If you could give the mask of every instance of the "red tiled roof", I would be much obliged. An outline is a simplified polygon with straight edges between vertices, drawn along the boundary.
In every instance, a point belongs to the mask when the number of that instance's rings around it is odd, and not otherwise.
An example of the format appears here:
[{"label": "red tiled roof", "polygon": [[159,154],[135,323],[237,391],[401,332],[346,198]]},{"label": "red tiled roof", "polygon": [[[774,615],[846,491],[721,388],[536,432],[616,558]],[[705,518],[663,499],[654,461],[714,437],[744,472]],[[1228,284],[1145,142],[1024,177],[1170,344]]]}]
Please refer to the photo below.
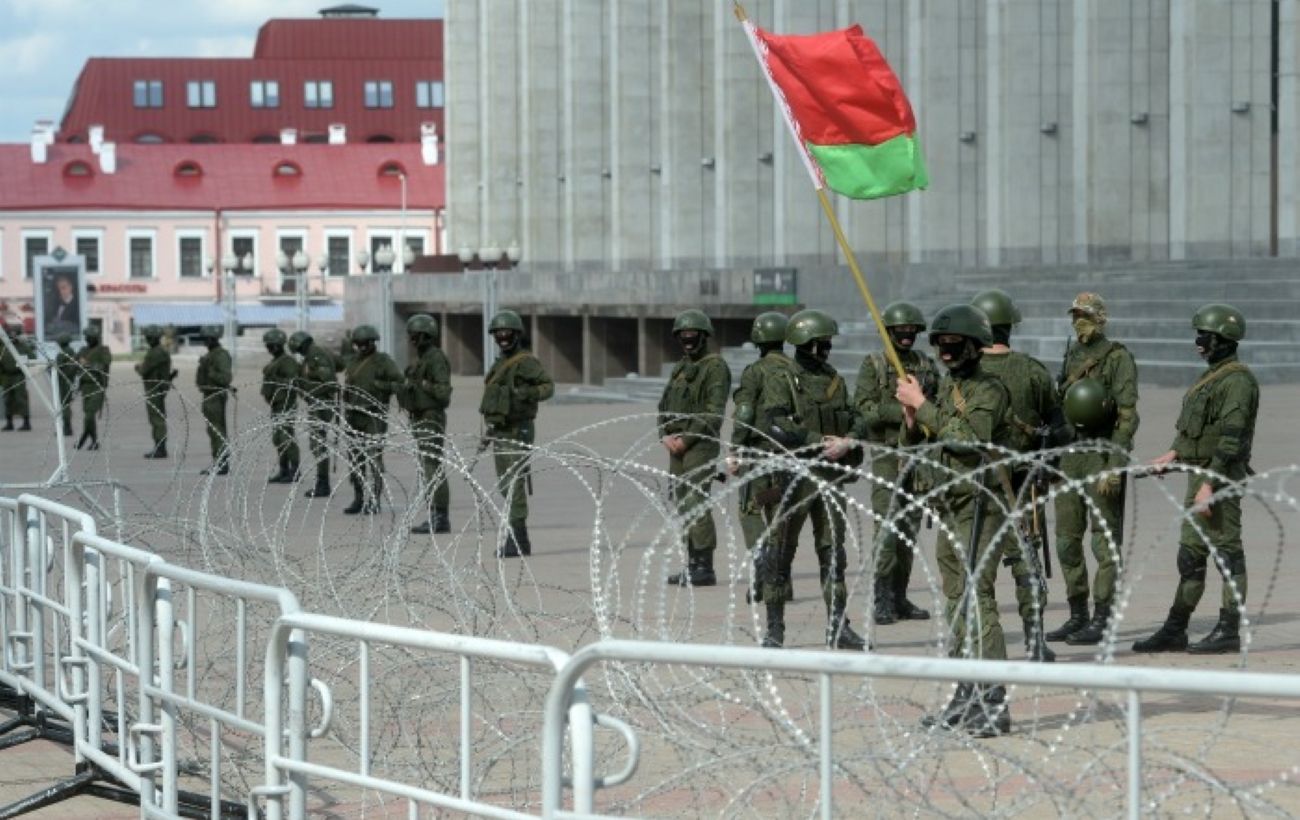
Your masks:
[{"label": "red tiled roof", "polygon": [[[419,144],[295,145],[116,145],[116,174],[102,174],[98,159],[86,145],[49,145],[46,163],[34,164],[27,144],[0,144],[0,211],[51,210],[251,210],[362,209],[399,210],[401,202],[401,182],[396,176],[382,176],[379,169],[396,161],[407,174],[407,208],[440,210],[445,204],[445,165],[424,166]],[[302,174],[290,177],[276,176],[273,170],[285,160],[297,166]],[[203,171],[199,177],[178,175],[175,170],[185,162],[197,163]],[[90,168],[90,176],[68,176],[65,169],[79,161]]]},{"label": "red tiled roof", "polygon": [[443,21],[439,19],[330,18],[326,19],[272,19],[259,28],[253,59],[373,59],[377,54],[392,59],[435,61],[441,65],[443,54]]}]

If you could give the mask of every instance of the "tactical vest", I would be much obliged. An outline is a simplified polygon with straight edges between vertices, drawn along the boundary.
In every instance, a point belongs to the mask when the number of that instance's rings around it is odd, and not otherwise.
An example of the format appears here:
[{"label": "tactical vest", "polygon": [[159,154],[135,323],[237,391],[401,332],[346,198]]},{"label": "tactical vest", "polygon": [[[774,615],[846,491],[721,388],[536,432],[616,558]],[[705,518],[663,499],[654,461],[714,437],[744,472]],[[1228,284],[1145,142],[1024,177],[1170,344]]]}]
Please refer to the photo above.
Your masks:
[{"label": "tactical vest", "polygon": [[716,353],[709,353],[694,361],[688,360],[679,361],[674,367],[658,407],[659,413],[680,417],[672,418],[665,424],[665,434],[671,435],[680,432],[689,426],[689,420],[679,416],[701,413],[705,404],[706,381],[703,377],[706,371],[706,365],[713,361],[721,361],[721,356]]},{"label": "tactical vest", "polygon": [[[1247,366],[1239,362],[1230,362],[1203,375],[1185,395],[1176,425],[1176,430],[1187,452],[1179,454],[1183,460],[1204,466],[1213,458],[1224,430],[1220,420],[1211,418],[1210,405],[1214,395],[1212,387],[1224,377],[1234,373],[1245,373],[1258,397],[1258,382]],[[1251,454],[1247,452],[1241,454],[1241,461],[1248,465]],[[1242,431],[1244,435],[1253,436],[1253,430]]]},{"label": "tactical vest", "polygon": [[[850,403],[845,382],[837,372],[815,372],[800,368],[793,368],[786,374],[795,403],[795,421],[813,436],[847,436],[853,429],[855,415]],[[856,468],[862,463],[864,456],[863,448],[856,447],[836,464]]]},{"label": "tactical vest", "polygon": [[488,425],[498,427],[535,417],[536,413],[535,403],[530,408],[515,400],[514,393],[515,374],[520,363],[532,355],[528,350],[522,349],[494,365],[485,380],[485,386],[479,409]]}]

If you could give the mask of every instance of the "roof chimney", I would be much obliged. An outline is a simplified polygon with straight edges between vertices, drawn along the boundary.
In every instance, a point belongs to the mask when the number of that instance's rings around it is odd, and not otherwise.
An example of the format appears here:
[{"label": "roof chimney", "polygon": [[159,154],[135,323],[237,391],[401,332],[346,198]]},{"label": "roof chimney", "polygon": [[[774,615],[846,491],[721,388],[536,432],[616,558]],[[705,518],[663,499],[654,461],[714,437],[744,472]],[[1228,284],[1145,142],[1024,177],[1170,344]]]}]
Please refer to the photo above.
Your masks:
[{"label": "roof chimney", "polygon": [[330,124],[328,128],[329,132],[328,142],[332,145],[337,145],[346,144],[346,128],[345,124]]},{"label": "roof chimney", "polygon": [[43,139],[47,145],[53,145],[56,131],[54,123],[50,120],[38,120],[37,127],[41,129],[43,133]]},{"label": "roof chimney", "polygon": [[292,128],[286,128],[281,130],[280,135],[280,141],[282,145],[292,145],[297,143],[297,130]]},{"label": "roof chimney", "polygon": [[111,142],[105,142],[101,144],[99,154],[99,162],[102,173],[107,174],[114,174],[116,170],[116,160],[115,143]]},{"label": "roof chimney", "polygon": [[47,159],[47,144],[45,140],[43,128],[39,124],[33,127],[30,146],[31,154],[31,158],[34,164],[44,164]]},{"label": "roof chimney", "polygon": [[100,124],[89,125],[88,134],[90,148],[93,154],[98,154],[103,143],[104,131],[104,126]]},{"label": "roof chimney", "polygon": [[423,163],[427,165],[437,165],[439,161],[438,136],[436,124],[431,122],[421,123],[421,154]]}]

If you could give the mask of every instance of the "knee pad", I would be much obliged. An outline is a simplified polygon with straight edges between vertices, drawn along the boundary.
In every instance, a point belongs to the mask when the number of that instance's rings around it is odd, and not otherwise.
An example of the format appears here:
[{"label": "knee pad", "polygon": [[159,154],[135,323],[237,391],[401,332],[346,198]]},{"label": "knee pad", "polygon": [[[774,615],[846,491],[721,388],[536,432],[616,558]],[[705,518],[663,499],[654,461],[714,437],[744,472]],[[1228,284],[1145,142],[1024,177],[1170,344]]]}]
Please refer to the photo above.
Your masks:
[{"label": "knee pad", "polygon": [[1198,556],[1185,546],[1181,544],[1177,557],[1177,567],[1181,580],[1205,582],[1207,571],[1207,556],[1203,555]]}]

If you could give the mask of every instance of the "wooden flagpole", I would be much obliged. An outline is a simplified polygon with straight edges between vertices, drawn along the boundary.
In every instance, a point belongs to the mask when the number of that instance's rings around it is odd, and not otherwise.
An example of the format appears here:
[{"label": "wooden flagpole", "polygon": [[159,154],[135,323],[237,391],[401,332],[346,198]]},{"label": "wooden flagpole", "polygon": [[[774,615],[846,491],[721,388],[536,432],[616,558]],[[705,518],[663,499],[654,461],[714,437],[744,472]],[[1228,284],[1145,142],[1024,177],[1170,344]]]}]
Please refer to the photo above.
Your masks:
[{"label": "wooden flagpole", "polygon": [[[801,142],[790,113],[764,63],[756,41],[747,31],[761,67],[771,86],[776,104],[781,108],[792,138],[800,151],[812,177],[819,200],[832,228],[837,243],[844,256],[881,339],[886,357],[895,370],[900,380],[907,380],[907,373],[893,344],[868,285],[826,193],[824,184],[814,167],[805,147]],[[735,16],[743,25],[749,21],[742,3],[737,0],[733,0]]]}]

